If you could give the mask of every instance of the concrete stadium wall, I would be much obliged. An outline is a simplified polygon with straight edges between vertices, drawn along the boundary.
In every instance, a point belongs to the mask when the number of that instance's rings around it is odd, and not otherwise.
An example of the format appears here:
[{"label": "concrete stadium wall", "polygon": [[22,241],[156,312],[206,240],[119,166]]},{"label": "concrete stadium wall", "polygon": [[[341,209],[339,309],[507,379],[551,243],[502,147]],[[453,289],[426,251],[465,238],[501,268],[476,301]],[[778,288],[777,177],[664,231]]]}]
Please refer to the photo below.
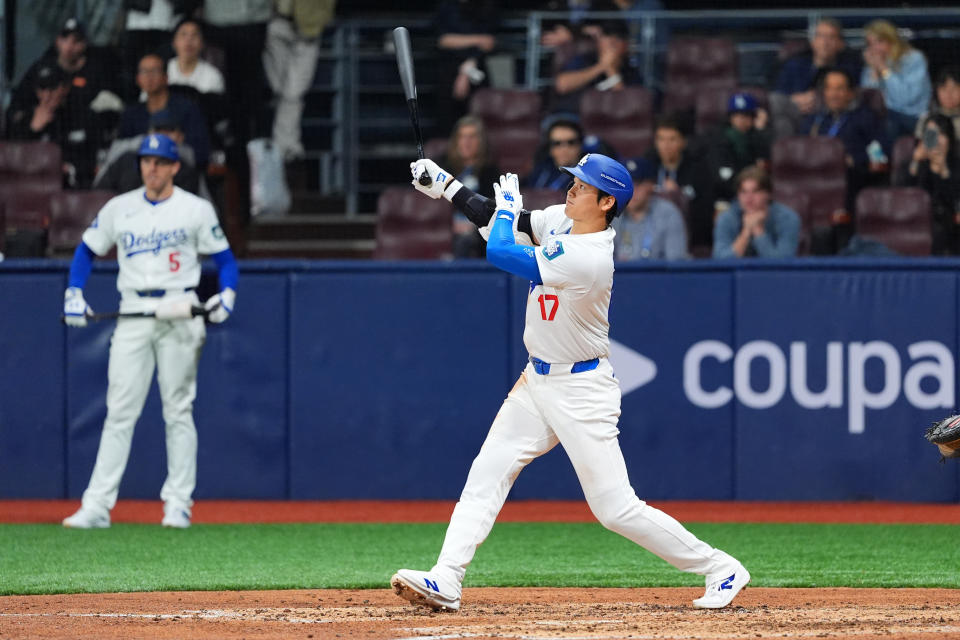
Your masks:
[{"label": "concrete stadium wall", "polygon": [[[621,442],[637,494],[650,499],[839,500],[863,499],[946,502],[960,501],[958,465],[937,465],[938,455],[921,436],[927,424],[956,407],[960,261],[950,260],[831,260],[710,262],[618,266],[611,315],[614,365],[624,389]],[[225,325],[208,327],[195,409],[200,445],[197,498],[312,499],[455,499],[498,407],[525,363],[522,333],[527,283],[481,263],[242,262],[237,311]],[[7,261],[0,268],[0,498],[78,498],[92,469],[105,410],[106,370],[112,322],[69,331],[59,321],[68,265],[61,262]],[[137,429],[120,497],[156,498],[166,467],[160,401],[154,385]],[[579,499],[583,494],[560,447],[526,468],[514,486],[513,497]],[[116,308],[115,264],[97,264],[86,291],[94,310]]]}]

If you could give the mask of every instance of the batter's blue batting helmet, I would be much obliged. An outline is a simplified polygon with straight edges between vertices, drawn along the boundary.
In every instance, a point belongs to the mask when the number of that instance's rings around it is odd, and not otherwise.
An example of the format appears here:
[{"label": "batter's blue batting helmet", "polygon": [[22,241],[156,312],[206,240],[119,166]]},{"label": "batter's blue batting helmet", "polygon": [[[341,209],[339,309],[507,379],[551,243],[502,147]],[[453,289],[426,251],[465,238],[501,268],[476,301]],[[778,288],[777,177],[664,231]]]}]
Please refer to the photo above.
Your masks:
[{"label": "batter's blue batting helmet", "polygon": [[175,141],[163,134],[155,133],[146,136],[141,144],[138,153],[138,157],[149,156],[153,156],[162,157],[175,162],[179,161],[178,149]]},{"label": "batter's blue batting helmet", "polygon": [[614,197],[617,205],[616,210],[617,215],[624,210],[633,196],[633,183],[630,173],[622,164],[605,155],[592,153],[583,156],[576,166],[561,168],[566,172],[578,178],[584,182]]}]

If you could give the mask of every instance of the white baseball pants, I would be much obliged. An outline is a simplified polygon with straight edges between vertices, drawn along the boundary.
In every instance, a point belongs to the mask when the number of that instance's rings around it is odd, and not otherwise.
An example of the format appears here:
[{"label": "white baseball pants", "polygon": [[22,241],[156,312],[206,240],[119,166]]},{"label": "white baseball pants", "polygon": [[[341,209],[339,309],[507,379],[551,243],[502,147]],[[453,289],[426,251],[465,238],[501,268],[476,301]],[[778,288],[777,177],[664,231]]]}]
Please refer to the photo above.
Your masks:
[{"label": "white baseball pants", "polygon": [[590,508],[602,525],[640,545],[679,569],[703,575],[715,572],[734,562],[729,555],[702,542],[670,516],[640,500],[631,486],[618,440],[617,424],[620,413],[620,390],[609,362],[604,358],[594,371],[548,375],[537,374],[529,364],[502,406],[479,453],[472,464],[462,495],[454,510],[435,570],[461,582],[477,548],[488,535],[516,477],[529,462],[561,444],[573,464]]},{"label": "white baseball pants", "polygon": [[160,494],[164,502],[190,511],[196,480],[197,435],[192,413],[199,359],[205,336],[205,326],[202,318],[172,321],[120,318],[111,340],[108,370],[107,411],[96,461],[89,484],[82,498],[83,507],[99,511],[112,509],[116,503],[120,482],[127,464],[135,425],[142,411],[155,370],[162,401],[166,436],[167,476]]}]

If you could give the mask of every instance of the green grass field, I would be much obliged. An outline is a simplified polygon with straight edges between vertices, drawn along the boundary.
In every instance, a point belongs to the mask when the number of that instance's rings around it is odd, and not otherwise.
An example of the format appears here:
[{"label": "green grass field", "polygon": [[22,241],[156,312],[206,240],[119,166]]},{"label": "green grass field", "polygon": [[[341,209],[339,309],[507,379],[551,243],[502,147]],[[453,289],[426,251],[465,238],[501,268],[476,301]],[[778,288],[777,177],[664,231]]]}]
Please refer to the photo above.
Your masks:
[{"label": "green grass field", "polygon": [[[446,524],[341,524],[197,525],[186,531],[164,529],[157,525],[115,524],[111,529],[91,531],[68,530],[56,525],[0,525],[0,595],[171,590],[222,590],[309,588],[387,588],[392,571],[402,567],[427,569],[433,564],[442,542]],[[752,573],[754,587],[960,587],[960,550],[956,525],[794,524],[688,524],[694,534],[740,558]],[[596,524],[499,523],[477,553],[464,586],[595,586],[599,587],[700,586],[703,578],[677,571],[653,555]]]}]

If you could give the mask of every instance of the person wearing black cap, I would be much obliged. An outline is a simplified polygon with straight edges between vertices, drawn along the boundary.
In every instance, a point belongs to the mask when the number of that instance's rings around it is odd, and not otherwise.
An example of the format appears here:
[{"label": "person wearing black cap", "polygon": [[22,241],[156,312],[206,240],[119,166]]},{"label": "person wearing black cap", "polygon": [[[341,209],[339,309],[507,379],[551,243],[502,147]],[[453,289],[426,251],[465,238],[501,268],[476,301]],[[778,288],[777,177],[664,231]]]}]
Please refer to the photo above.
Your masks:
[{"label": "person wearing black cap", "polygon": [[[50,140],[61,144],[65,161],[69,166],[67,185],[82,188],[89,187],[94,174],[97,150],[105,144],[116,123],[122,102],[115,92],[112,79],[116,75],[109,70],[109,65],[101,53],[89,50],[84,26],[75,18],[69,18],[63,24],[52,47],[30,67],[12,94],[9,119],[11,123],[22,122],[30,114],[32,136],[26,129],[13,124],[10,129],[17,131],[18,137]],[[55,135],[50,128],[38,136],[40,120],[36,119],[37,109],[43,113],[49,105],[41,105],[40,94],[51,88],[51,82],[64,83],[68,89],[62,98],[61,115],[57,117],[59,133]]]},{"label": "person wearing black cap", "polygon": [[675,204],[654,194],[656,173],[650,162],[644,158],[635,158],[625,163],[633,182],[633,196],[626,207],[625,214],[614,219],[611,225],[616,232],[614,243],[614,258],[618,261],[628,261],[648,259],[675,260],[688,258],[686,229],[682,214]]}]

